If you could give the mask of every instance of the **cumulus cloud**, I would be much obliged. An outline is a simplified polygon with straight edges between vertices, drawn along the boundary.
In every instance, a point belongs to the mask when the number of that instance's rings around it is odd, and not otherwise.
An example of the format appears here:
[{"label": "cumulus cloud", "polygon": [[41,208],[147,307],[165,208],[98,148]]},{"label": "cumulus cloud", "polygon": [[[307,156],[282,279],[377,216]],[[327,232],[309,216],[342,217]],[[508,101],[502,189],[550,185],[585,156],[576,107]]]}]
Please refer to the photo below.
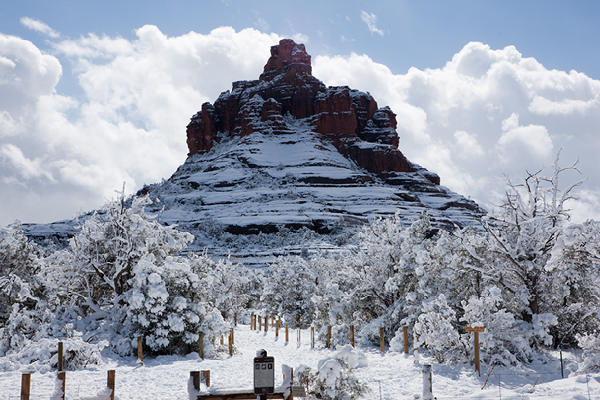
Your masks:
[{"label": "cumulus cloud", "polygon": [[21,24],[30,29],[39,32],[52,38],[56,38],[60,37],[60,34],[43,22],[29,17],[22,17],[20,20]]},{"label": "cumulus cloud", "polygon": [[361,20],[367,25],[368,29],[371,33],[375,33],[381,36],[385,36],[383,30],[379,29],[376,24],[377,24],[377,18],[376,14],[367,12],[363,10],[361,10]]},{"label": "cumulus cloud", "polygon": [[[32,43],[17,37],[0,34],[0,186],[0,224],[10,223],[17,217],[22,220],[47,221],[72,217],[77,213],[95,207],[114,197],[114,192],[124,181],[129,192],[169,176],[186,158],[185,126],[204,101],[212,101],[235,80],[257,78],[268,58],[270,47],[281,38],[275,34],[266,34],[254,29],[247,29],[237,32],[229,27],[218,28],[207,34],[190,33],[174,37],[165,35],[155,26],[148,25],[137,29],[134,40],[90,34],[78,39],[68,39],[52,42],[55,56],[44,53]],[[58,94],[55,89],[63,72],[58,56],[71,62],[83,94],[76,98]]]},{"label": "cumulus cloud", "polygon": [[576,71],[549,70],[532,57],[525,57],[513,46],[493,50],[484,43],[472,42],[467,44],[441,68],[423,70],[412,68],[405,74],[395,74],[386,66],[375,62],[366,55],[352,54],[345,56],[316,56],[313,69],[314,74],[329,85],[345,84],[363,90],[370,91],[381,105],[389,105],[397,114],[400,149],[412,160],[440,174],[443,184],[478,201],[490,209],[501,200],[506,175],[515,180],[523,176],[525,170],[535,170],[552,165],[556,151],[563,149],[561,157],[565,165],[579,158],[581,170],[587,178],[585,185],[585,198],[571,204],[576,216],[600,217],[600,212],[591,206],[600,200],[600,171],[595,164],[596,154],[600,147],[600,139],[596,127],[600,126],[600,82]]},{"label": "cumulus cloud", "polygon": [[7,164],[8,167],[12,167],[20,177],[24,179],[39,178],[43,177],[51,181],[54,180],[50,173],[41,167],[41,162],[39,159],[31,160],[24,156],[24,155],[20,149],[14,145],[10,144],[5,144],[0,147],[0,160]]},{"label": "cumulus cloud", "polygon": [[[54,55],[47,54],[27,40],[0,34],[0,205],[0,225],[19,219],[39,222],[67,218],[102,204],[125,182],[129,192],[169,176],[186,158],[185,125],[204,101],[212,101],[235,80],[256,79],[269,55],[269,48],[281,38],[252,29],[238,31],[224,26],[205,34],[192,32],[178,36],[167,36],[155,26],[147,25],[136,30],[134,39],[91,34],[75,39],[51,40]],[[464,46],[441,68],[421,70],[413,67],[405,74],[397,74],[365,55],[313,56],[313,75],[330,85],[347,85],[373,93],[380,106],[389,105],[397,115],[400,149],[412,160],[439,174],[445,185],[492,208],[504,190],[505,174],[516,180],[525,171],[551,165],[556,151],[561,148],[565,164],[579,158],[581,171],[588,177],[580,201],[571,203],[576,218],[600,217],[600,170],[594,165],[600,141],[596,127],[600,126],[600,82],[581,73],[549,70],[532,58],[524,57],[513,45],[497,50],[475,41]],[[76,98],[57,93],[56,88],[63,73],[58,57],[70,63],[83,94]]]}]

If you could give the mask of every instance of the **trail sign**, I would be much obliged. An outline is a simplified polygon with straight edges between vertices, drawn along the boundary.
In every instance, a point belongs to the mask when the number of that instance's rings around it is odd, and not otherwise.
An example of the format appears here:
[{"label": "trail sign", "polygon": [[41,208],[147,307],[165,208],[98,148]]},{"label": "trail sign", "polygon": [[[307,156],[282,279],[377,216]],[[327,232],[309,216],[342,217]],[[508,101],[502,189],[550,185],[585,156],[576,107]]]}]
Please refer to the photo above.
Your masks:
[{"label": "trail sign", "polygon": [[485,332],[485,327],[481,326],[467,326],[465,329],[466,332],[474,332],[474,355],[475,367],[480,377],[480,354],[479,337],[479,333]]},{"label": "trail sign", "polygon": [[274,393],[274,357],[267,356],[267,352],[264,350],[259,350],[257,353],[257,357],[254,358],[254,394],[265,394]]}]

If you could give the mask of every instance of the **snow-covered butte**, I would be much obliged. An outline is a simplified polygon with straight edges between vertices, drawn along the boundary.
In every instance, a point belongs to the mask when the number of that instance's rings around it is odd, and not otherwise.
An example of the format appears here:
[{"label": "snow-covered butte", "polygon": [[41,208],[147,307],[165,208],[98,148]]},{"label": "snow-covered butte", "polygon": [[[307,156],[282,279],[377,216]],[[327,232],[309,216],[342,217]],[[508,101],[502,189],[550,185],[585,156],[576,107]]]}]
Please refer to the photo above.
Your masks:
[{"label": "snow-covered butte", "polygon": [[[192,250],[207,249],[211,256],[219,257],[228,255],[248,265],[264,265],[278,255],[301,254],[343,249],[351,245],[351,233],[370,220],[398,213],[407,224],[414,222],[422,212],[428,212],[435,226],[446,229],[477,223],[484,212],[476,203],[441,186],[437,175],[407,160],[399,149],[396,116],[388,106],[380,108],[370,94],[346,87],[327,87],[311,74],[310,58],[303,45],[286,38],[271,48],[271,56],[258,80],[233,82],[232,89],[222,93],[214,104],[205,103],[187,126],[188,158],[168,180],[141,188],[136,195],[148,195],[156,202],[146,210],[156,214],[159,221],[195,234]],[[76,223],[67,221],[48,225],[27,225],[23,227],[29,236],[39,239],[72,235]]]}]

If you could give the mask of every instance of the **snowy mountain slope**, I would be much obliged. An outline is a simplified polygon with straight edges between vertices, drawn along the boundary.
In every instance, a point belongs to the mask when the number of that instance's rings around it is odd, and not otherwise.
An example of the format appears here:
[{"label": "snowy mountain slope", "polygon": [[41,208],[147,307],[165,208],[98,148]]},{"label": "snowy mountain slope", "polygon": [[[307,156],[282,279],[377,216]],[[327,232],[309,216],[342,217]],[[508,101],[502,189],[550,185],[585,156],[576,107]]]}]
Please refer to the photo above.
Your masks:
[{"label": "snowy mountain slope", "polygon": [[[286,123],[290,134],[257,133],[241,138],[234,138],[216,145],[208,153],[191,156],[166,182],[145,187],[141,192],[159,200],[150,211],[159,213],[161,223],[174,224],[196,235],[195,248],[210,247],[211,253],[219,251],[214,235],[215,230],[222,230],[233,243],[233,235],[262,233],[267,242],[261,246],[259,239],[250,251],[262,253],[283,254],[297,252],[303,248],[310,250],[336,248],[335,239],[341,232],[374,218],[388,216],[398,211],[409,225],[426,210],[439,227],[450,228],[455,224],[462,226],[477,223],[482,211],[472,202],[428,180],[426,171],[417,167],[415,172],[397,172],[384,178],[364,170],[338,152],[336,148],[318,133],[312,132],[304,121],[288,117]],[[276,233],[282,230],[303,230],[312,237],[309,243],[285,243],[279,247],[275,244],[282,237]],[[232,254],[248,262],[248,255],[243,253],[245,243]],[[225,254],[228,248],[220,250]]]},{"label": "snowy mountain slope", "polygon": [[[178,225],[179,229],[191,232],[196,238],[190,250],[207,250],[211,256],[220,257],[230,255],[248,265],[265,265],[278,255],[315,253],[321,251],[341,251],[353,245],[351,238],[356,229],[371,220],[399,213],[408,226],[426,210],[436,227],[445,229],[477,223],[484,212],[477,204],[441,186],[437,175],[407,160],[399,149],[396,115],[387,107],[380,108],[370,94],[345,87],[327,87],[311,74],[310,58],[303,45],[285,39],[271,48],[271,56],[258,80],[233,82],[231,91],[224,91],[213,104],[205,103],[187,127],[188,158],[168,180],[142,188],[136,195],[149,195],[156,203],[149,209],[162,223]],[[39,242],[46,240],[62,241],[76,232],[76,220],[46,225],[24,224],[25,232]]]}]

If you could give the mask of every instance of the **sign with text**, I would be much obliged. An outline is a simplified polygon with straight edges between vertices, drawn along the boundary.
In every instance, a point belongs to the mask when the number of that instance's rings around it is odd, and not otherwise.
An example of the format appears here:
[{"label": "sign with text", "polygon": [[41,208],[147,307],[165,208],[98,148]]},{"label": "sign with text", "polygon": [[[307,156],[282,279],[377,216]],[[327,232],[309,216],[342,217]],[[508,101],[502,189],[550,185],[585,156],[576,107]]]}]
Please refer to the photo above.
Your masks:
[{"label": "sign with text", "polygon": [[266,356],[266,353],[264,357],[254,357],[254,394],[266,394],[274,392],[274,357]]}]

